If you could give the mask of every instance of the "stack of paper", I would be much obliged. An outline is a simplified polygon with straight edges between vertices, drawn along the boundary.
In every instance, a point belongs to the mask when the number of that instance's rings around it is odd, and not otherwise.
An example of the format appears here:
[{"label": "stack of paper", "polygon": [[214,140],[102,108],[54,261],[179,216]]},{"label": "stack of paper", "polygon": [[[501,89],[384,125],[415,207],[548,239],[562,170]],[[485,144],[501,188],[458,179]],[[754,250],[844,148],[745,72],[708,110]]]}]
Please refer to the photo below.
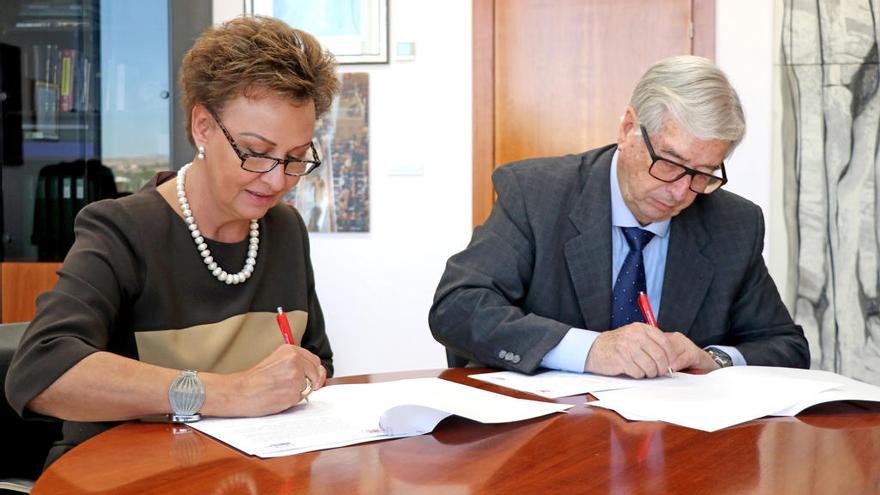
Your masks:
[{"label": "stack of paper", "polygon": [[600,400],[587,404],[613,410],[629,420],[658,420],[706,431],[713,431],[764,416],[793,416],[810,406],[821,403],[844,400],[880,401],[880,387],[870,385],[826,371],[754,366],[740,366],[721,369],[704,375],[681,373],[650,379],[639,379],[550,371],[530,376],[514,372],[495,372],[470,376],[474,379],[550,398],[591,393]]},{"label": "stack of paper", "polygon": [[629,420],[658,420],[710,432],[766,416],[793,416],[809,406],[830,401],[849,400],[880,401],[880,388],[825,371],[753,366],[722,368],[705,375],[690,375],[677,373],[674,380],[651,381],[651,386],[598,392],[592,394],[600,400],[587,404],[613,410]]},{"label": "stack of paper", "polygon": [[567,410],[570,405],[516,399],[436,378],[425,378],[366,384],[333,385],[325,387],[311,394],[309,402],[304,402],[285,412],[260,418],[212,418],[193,423],[192,427],[248,454],[264,457],[275,457],[383,439],[420,435],[432,431],[441,420],[453,414],[484,423],[501,423],[529,419]]},{"label": "stack of paper", "polygon": [[[552,399],[601,391],[649,385],[657,381],[669,380],[673,378],[663,376],[649,381],[641,379],[597,375],[586,373],[575,373],[559,371],[549,371],[531,375],[507,371],[470,375],[469,378]],[[674,372],[673,376],[680,375]]]}]

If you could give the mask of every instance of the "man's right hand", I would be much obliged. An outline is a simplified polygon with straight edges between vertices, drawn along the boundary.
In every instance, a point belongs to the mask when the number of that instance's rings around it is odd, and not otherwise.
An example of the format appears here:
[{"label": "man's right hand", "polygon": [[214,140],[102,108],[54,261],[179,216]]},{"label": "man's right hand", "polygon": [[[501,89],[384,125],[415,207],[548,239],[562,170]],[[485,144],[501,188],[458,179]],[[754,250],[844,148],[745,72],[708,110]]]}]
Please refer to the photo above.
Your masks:
[{"label": "man's right hand", "polygon": [[671,342],[661,330],[643,323],[632,323],[614,330],[601,333],[594,342],[586,359],[584,370],[591,373],[605,375],[625,375],[635,378],[655,377],[665,375],[677,354]]}]

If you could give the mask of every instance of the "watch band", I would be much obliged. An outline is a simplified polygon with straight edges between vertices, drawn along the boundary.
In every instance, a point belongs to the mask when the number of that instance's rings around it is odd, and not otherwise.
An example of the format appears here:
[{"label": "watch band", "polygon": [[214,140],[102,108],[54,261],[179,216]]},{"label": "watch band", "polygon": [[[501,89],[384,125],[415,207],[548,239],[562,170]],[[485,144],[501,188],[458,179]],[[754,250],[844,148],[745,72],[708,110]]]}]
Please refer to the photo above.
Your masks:
[{"label": "watch band", "polygon": [[168,396],[172,411],[170,415],[170,421],[176,423],[184,423],[196,421],[202,418],[198,412],[204,403],[205,397],[205,387],[198,375],[198,371],[188,370],[182,370],[180,374],[173,380],[169,389]]},{"label": "watch band", "polygon": [[720,368],[729,367],[733,365],[733,361],[729,354],[720,349],[713,347],[707,347],[705,350],[719,366]]}]

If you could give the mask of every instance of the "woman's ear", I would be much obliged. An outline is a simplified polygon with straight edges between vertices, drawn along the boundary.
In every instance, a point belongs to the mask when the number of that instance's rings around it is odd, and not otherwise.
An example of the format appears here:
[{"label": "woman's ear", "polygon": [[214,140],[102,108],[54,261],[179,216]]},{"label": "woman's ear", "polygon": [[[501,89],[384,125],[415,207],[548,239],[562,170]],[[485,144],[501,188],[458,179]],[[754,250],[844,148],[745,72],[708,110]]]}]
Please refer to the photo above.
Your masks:
[{"label": "woman's ear", "polygon": [[205,145],[210,135],[214,128],[214,121],[213,117],[206,107],[200,104],[193,105],[191,116],[192,127],[191,131],[196,145]]}]

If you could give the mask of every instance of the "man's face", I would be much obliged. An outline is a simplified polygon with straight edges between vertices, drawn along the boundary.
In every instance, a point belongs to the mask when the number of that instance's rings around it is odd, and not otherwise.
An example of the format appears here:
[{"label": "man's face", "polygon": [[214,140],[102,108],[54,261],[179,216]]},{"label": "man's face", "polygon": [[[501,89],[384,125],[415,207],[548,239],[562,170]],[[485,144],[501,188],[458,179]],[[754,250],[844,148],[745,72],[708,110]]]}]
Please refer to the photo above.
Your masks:
[{"label": "man's face", "polygon": [[[694,201],[698,194],[690,190],[691,177],[686,175],[671,184],[652,177],[649,172],[652,161],[644,140],[639,131],[639,124],[634,111],[630,106],[621,122],[618,137],[618,180],[623,199],[629,209],[642,225],[665,220],[677,215]],[[693,136],[672,118],[667,116],[660,131],[649,136],[657,158],[664,158],[702,172],[711,173],[720,166],[730,145],[728,140],[700,140]]]}]

